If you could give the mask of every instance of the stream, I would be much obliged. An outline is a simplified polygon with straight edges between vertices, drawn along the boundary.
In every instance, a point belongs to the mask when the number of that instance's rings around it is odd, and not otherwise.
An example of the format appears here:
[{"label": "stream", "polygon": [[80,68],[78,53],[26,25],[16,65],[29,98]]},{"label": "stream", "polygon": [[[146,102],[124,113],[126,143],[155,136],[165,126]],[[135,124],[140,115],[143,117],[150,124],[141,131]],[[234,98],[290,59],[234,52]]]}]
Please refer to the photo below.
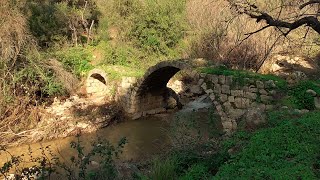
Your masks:
[{"label": "stream", "polygon": [[[170,133],[170,124],[177,113],[192,113],[200,121],[206,120],[208,117],[208,111],[206,108],[210,107],[210,103],[203,102],[204,98],[200,98],[189,103],[179,112],[174,112],[166,114],[159,114],[151,116],[143,117],[137,120],[129,120],[101,129],[94,133],[81,135],[80,139],[81,141],[81,145],[87,150],[91,147],[91,143],[100,137],[109,141],[115,145],[122,137],[126,137],[127,143],[124,147],[123,152],[120,156],[120,160],[126,161],[147,159],[157,154],[162,153],[168,150],[171,144]],[[32,151],[32,156],[35,157],[41,156],[41,152],[40,148],[43,147],[50,146],[52,153],[58,155],[58,156],[62,162],[69,161],[70,157],[76,155],[76,151],[70,147],[70,142],[78,140],[75,137],[69,137],[67,138],[59,139],[15,147],[8,149],[11,154],[14,155],[28,154],[30,148]],[[1,152],[0,157],[0,168],[10,158],[9,154]],[[25,159],[29,159],[27,155]],[[204,110],[198,110],[200,109],[206,109]]]}]

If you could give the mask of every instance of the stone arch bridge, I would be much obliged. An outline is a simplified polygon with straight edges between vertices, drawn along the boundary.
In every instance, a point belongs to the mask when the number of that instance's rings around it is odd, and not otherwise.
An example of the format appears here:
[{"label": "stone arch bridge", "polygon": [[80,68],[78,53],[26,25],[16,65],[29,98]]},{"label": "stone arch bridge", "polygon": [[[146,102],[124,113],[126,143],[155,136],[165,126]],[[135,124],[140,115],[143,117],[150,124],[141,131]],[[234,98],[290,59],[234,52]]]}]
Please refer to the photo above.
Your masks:
[{"label": "stone arch bridge", "polygon": [[120,104],[123,108],[126,113],[134,119],[150,114],[154,114],[159,113],[165,111],[165,99],[164,97],[167,91],[167,84],[170,79],[177,73],[182,70],[186,72],[190,76],[196,79],[199,79],[200,75],[194,68],[202,66],[207,62],[202,59],[182,59],[180,60],[168,61],[164,61],[157,64],[149,68],[142,78],[138,79],[133,79],[127,78],[127,82],[123,81],[121,86],[118,89],[118,100]]}]

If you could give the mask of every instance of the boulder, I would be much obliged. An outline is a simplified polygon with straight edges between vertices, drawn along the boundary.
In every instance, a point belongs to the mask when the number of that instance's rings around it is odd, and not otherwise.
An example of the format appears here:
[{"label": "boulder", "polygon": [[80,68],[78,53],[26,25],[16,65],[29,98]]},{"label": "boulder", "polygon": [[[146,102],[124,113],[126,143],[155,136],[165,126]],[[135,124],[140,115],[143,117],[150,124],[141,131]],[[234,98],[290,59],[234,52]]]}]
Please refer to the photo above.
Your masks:
[{"label": "boulder", "polygon": [[245,115],[245,120],[246,126],[251,128],[255,128],[266,123],[266,116],[263,110],[258,107],[253,108],[249,109],[248,110]]}]

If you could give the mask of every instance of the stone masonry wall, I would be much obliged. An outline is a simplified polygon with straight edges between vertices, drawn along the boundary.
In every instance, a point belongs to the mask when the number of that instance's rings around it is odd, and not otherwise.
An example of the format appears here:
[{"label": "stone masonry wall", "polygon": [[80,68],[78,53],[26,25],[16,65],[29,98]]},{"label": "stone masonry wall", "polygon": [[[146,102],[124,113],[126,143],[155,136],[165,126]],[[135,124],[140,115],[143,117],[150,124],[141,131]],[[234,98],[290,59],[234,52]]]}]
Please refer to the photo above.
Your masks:
[{"label": "stone masonry wall", "polygon": [[209,96],[213,103],[216,111],[220,115],[223,128],[226,133],[230,133],[237,129],[237,126],[240,119],[250,108],[258,108],[262,114],[265,110],[273,108],[272,103],[274,99],[273,97],[276,93],[277,88],[273,80],[263,81],[248,78],[242,79],[240,83],[239,80],[233,76],[216,75],[206,74],[201,74],[201,87],[205,92]]}]

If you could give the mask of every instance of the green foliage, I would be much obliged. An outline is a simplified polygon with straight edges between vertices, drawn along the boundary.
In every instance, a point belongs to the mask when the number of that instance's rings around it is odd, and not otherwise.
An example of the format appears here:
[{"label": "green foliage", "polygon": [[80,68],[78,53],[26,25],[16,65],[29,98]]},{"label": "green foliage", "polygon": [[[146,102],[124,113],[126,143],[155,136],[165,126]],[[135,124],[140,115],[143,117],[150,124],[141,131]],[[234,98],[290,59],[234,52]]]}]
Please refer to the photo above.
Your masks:
[{"label": "green foliage", "polygon": [[319,157],[319,140],[318,135],[320,132],[320,112],[314,112],[297,119],[284,121],[274,128],[270,128],[258,131],[251,137],[248,145],[239,153],[232,157],[230,161],[221,167],[216,177],[218,179],[301,179],[319,179],[319,169],[313,166],[318,163],[317,157]]},{"label": "green foliage", "polygon": [[306,91],[310,89],[314,91],[318,94],[320,93],[320,84],[317,83],[313,81],[303,81],[292,87],[290,87],[289,94],[291,97],[287,100],[291,103],[300,109],[307,109],[311,110],[315,109],[314,99],[312,95],[311,94],[306,92]]},{"label": "green foliage", "polygon": [[139,62],[139,54],[141,54],[141,52],[134,48],[125,44],[124,44],[120,46],[113,46],[109,43],[105,42],[100,42],[98,46],[97,45],[97,49],[101,51],[103,57],[103,61],[102,59],[101,64],[115,65],[128,66],[135,66],[139,64],[134,64]]},{"label": "green foliage", "polygon": [[179,178],[181,180],[202,180],[209,179],[210,175],[209,172],[208,167],[202,164],[194,164],[186,171],[185,175]]},{"label": "green foliage", "polygon": [[152,172],[150,176],[151,179],[156,180],[174,180],[176,176],[175,168],[176,166],[176,162],[174,158],[167,158],[163,160],[161,160],[157,158],[153,162],[152,168]]},{"label": "green foliage", "polygon": [[136,12],[132,18],[133,25],[129,32],[128,36],[134,43],[138,47],[146,51],[151,53],[155,53],[167,55],[170,53],[170,49],[175,47],[183,38],[185,29],[184,24],[183,14],[185,5],[185,1],[176,0],[172,1],[165,0],[167,1],[145,1],[145,5],[142,10]]},{"label": "green foliage", "polygon": [[77,76],[78,78],[80,77],[93,68],[93,67],[90,63],[92,57],[92,53],[89,50],[82,47],[72,47],[68,48],[62,49],[61,50],[54,52],[53,56],[54,56],[60,61],[63,63],[65,69],[71,72]]},{"label": "green foliage", "polygon": [[54,4],[45,1],[41,2],[36,2],[32,1],[28,3],[26,10],[31,14],[28,19],[30,31],[37,39],[40,46],[43,47],[48,47],[52,46],[56,44],[61,44],[68,39],[68,28],[66,20],[57,16],[59,12]]},{"label": "green foliage", "polygon": [[224,66],[217,66],[219,67],[212,68],[210,67],[202,68],[199,70],[203,73],[219,75],[232,76],[234,77],[234,81],[241,85],[245,84],[245,78],[248,78],[263,81],[273,80],[278,88],[281,90],[286,90],[287,88],[287,82],[283,79],[279,77],[274,75],[268,74],[267,75],[254,73],[249,71],[241,70],[231,70]]},{"label": "green foliage", "polygon": [[[27,1],[27,6],[23,8],[28,15],[28,22],[31,33],[36,37],[38,41],[40,46],[46,48],[66,44],[72,39],[76,46],[78,42],[82,43],[86,43],[88,39],[87,35],[91,25],[91,21],[97,23],[100,13],[97,9],[95,2],[91,0],[87,1],[75,0],[66,1],[66,0],[55,1],[49,0],[39,1],[35,0]],[[91,30],[91,35],[94,32]]]}]

